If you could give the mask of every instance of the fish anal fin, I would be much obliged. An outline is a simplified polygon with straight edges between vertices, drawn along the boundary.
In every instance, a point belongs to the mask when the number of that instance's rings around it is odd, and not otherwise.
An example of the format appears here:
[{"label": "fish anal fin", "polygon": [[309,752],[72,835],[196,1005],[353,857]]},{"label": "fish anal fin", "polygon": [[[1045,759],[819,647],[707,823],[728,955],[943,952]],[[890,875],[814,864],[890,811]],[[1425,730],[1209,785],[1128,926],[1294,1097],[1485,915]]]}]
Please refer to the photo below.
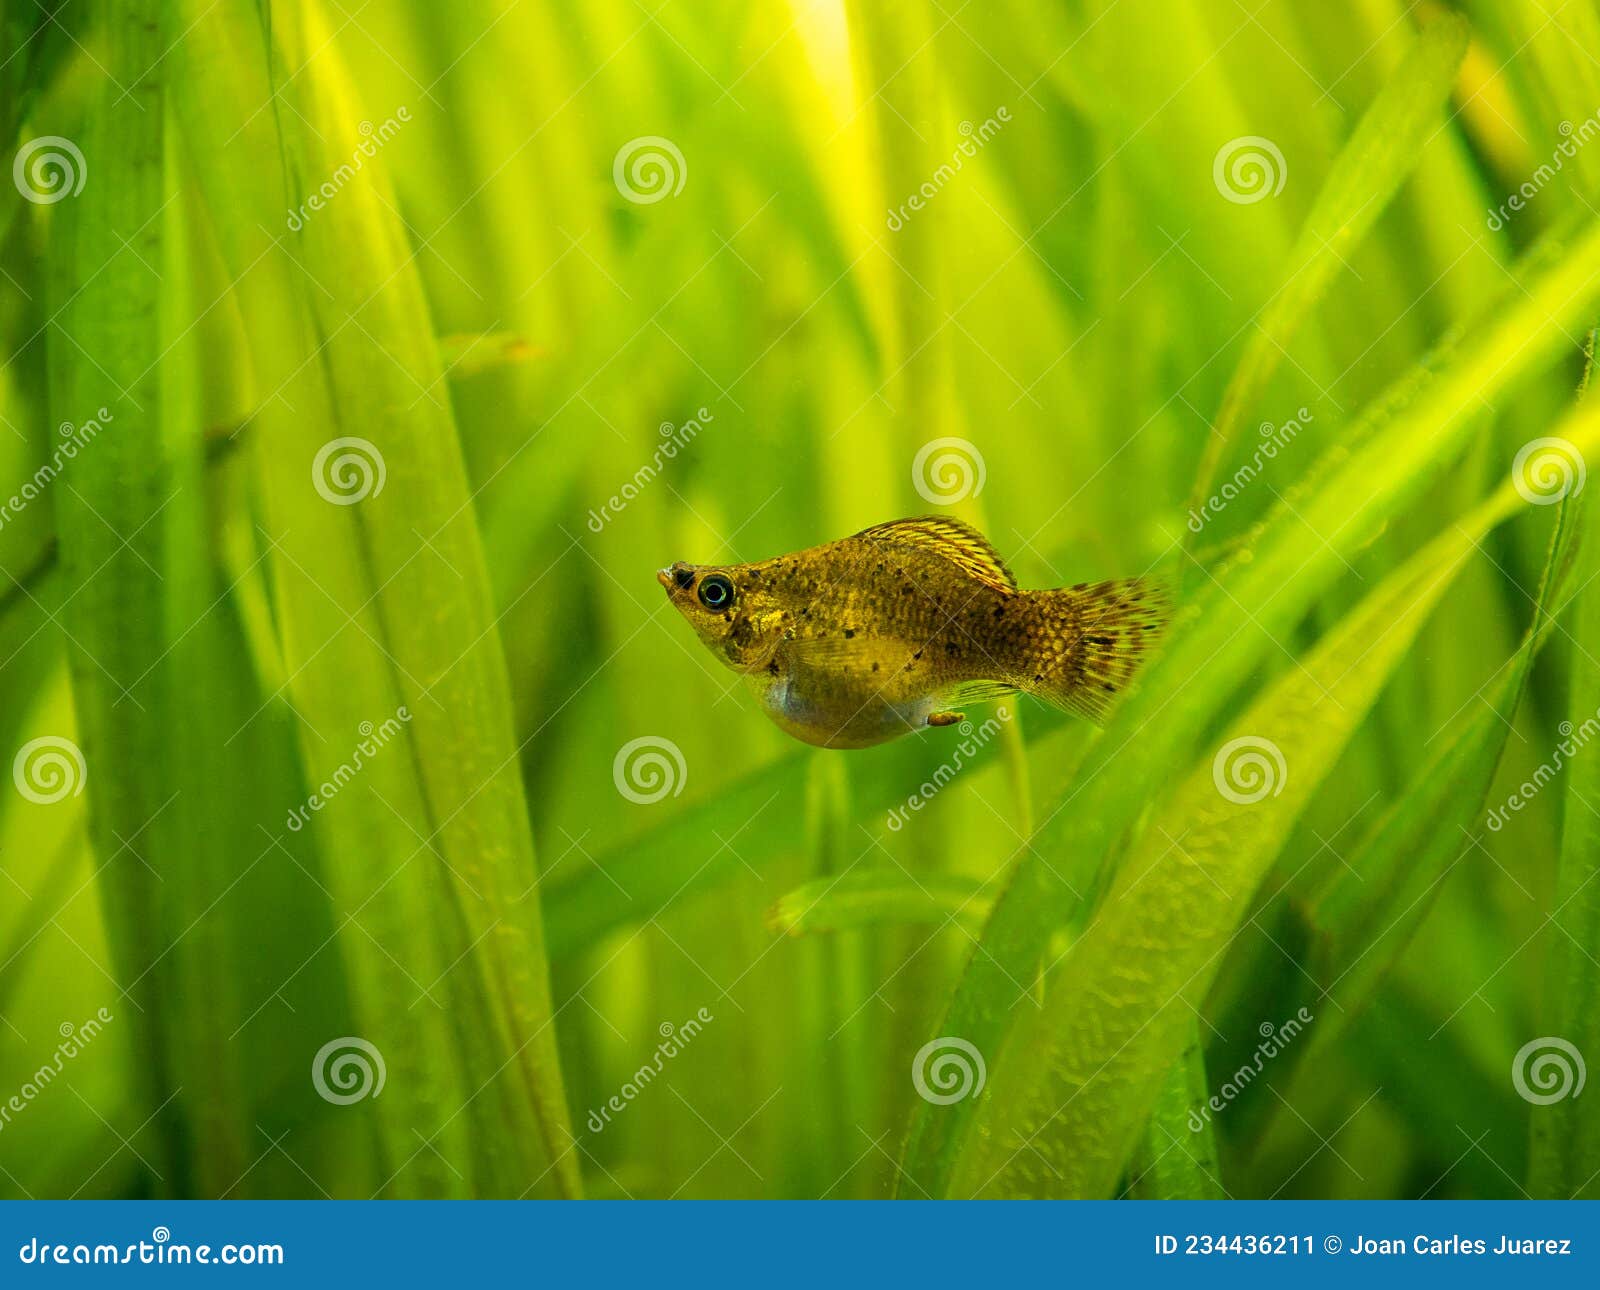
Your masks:
[{"label": "fish anal fin", "polygon": [[999,590],[1017,591],[1015,577],[987,539],[971,526],[947,517],[925,516],[889,522],[863,530],[857,537],[891,546],[909,547],[933,552],[948,560],[969,575]]}]

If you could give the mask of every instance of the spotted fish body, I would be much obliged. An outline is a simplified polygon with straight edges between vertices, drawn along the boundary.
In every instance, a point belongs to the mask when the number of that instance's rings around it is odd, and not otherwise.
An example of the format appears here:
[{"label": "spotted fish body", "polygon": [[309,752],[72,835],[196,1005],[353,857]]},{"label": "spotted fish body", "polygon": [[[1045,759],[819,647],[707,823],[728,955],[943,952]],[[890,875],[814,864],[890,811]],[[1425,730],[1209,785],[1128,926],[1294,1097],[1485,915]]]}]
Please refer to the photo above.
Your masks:
[{"label": "spotted fish body", "polygon": [[837,748],[867,747],[924,727],[960,720],[950,705],[1022,690],[1098,722],[1134,672],[1166,620],[1164,597],[1152,585],[1135,578],[1055,590],[1023,591],[985,538],[953,519],[931,517],[891,522],[822,546],[753,564],[703,566],[680,563],[659,572],[658,579],[705,644],[731,668],[747,675],[768,715],[785,731],[808,743]]}]

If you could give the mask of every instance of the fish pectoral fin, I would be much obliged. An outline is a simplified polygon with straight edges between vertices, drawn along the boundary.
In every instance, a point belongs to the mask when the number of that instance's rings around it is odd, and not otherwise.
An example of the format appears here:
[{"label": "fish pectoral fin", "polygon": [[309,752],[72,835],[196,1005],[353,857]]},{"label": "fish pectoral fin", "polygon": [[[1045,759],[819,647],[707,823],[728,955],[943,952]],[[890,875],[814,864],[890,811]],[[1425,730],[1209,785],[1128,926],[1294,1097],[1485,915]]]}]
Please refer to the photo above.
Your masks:
[{"label": "fish pectoral fin", "polygon": [[965,713],[958,711],[940,711],[929,714],[926,720],[927,727],[942,727],[956,724],[965,718]]},{"label": "fish pectoral fin", "polygon": [[1009,697],[1018,693],[1018,688],[1012,685],[994,681],[976,681],[962,684],[948,694],[948,701],[953,704],[978,703],[988,702]]},{"label": "fish pectoral fin", "polygon": [[783,650],[793,660],[816,668],[859,669],[870,672],[873,663],[879,664],[880,670],[887,675],[915,660],[916,648],[893,638],[869,636],[856,633],[850,636],[838,635],[804,638],[788,638],[783,643]]}]

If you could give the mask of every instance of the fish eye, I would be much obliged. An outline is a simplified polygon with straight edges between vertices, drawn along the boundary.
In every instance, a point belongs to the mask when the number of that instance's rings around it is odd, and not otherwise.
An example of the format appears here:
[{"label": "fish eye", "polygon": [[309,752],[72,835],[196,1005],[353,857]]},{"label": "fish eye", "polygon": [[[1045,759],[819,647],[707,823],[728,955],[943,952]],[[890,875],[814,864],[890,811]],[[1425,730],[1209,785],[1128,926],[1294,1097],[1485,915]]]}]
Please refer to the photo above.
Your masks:
[{"label": "fish eye", "polygon": [[734,593],[734,587],[730,579],[720,574],[710,574],[701,581],[698,592],[699,599],[706,608],[717,611],[727,608],[731,603]]}]

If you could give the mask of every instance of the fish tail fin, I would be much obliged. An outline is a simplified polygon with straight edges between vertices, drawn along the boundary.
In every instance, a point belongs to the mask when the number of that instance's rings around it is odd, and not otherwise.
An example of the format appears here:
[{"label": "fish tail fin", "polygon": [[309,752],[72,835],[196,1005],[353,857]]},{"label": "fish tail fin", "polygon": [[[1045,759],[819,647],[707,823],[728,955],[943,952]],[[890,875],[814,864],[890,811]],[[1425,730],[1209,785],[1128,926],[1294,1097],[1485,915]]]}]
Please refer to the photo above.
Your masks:
[{"label": "fish tail fin", "polygon": [[1170,595],[1161,583],[1142,578],[1125,578],[1062,589],[1024,592],[1035,629],[1030,635],[1033,647],[1014,681],[1019,689],[1100,724],[1161,636],[1170,618]]}]

